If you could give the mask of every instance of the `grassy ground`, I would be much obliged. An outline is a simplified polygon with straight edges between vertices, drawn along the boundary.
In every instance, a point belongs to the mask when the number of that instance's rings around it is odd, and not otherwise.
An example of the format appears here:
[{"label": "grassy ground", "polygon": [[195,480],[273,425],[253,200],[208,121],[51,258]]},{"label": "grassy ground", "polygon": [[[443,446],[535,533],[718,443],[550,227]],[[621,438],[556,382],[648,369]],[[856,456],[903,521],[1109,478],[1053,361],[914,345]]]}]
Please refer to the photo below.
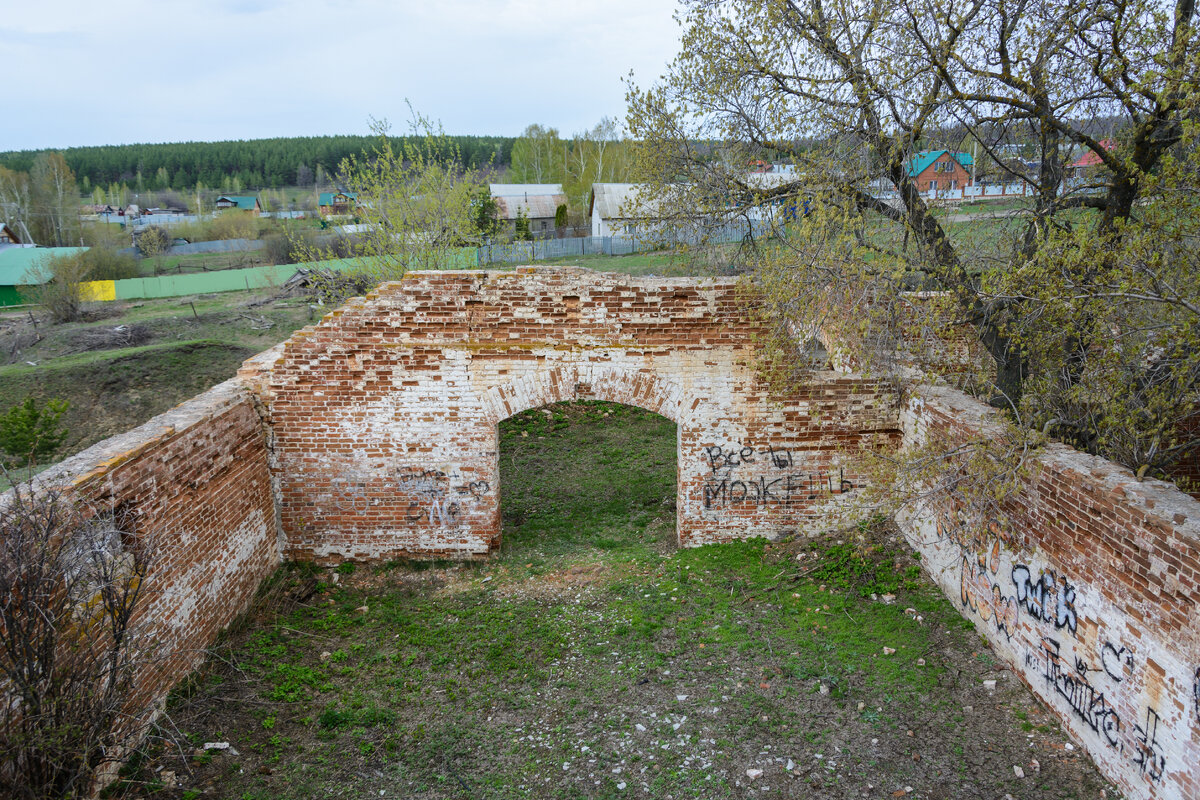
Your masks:
[{"label": "grassy ground", "polygon": [[267,292],[241,292],[188,298],[96,304],[83,322],[55,325],[36,309],[0,315],[0,412],[32,396],[40,402],[59,397],[71,403],[62,421],[70,433],[58,456],[63,457],[137,425],[235,374],[243,360],[289,336],[293,330],[308,324],[313,315],[304,299],[274,298]]},{"label": "grassy ground", "polygon": [[141,277],[160,275],[182,274],[216,270],[235,269],[268,265],[269,261],[264,250],[241,251],[179,255],[165,255],[142,259],[139,263]]},{"label": "grassy ground", "polygon": [[[948,797],[1096,798],[1103,784],[1012,675],[998,666],[972,629],[925,579],[886,523],[788,543],[753,542],[678,551],[674,546],[675,426],[655,415],[619,406],[581,403],[528,412],[501,425],[501,467],[504,546],[484,564],[390,565],[316,571],[297,564],[280,571],[258,608],[171,700],[169,715],[185,736],[182,758],[164,751],[142,763],[113,794],[157,798],[541,798]],[[204,742],[229,742],[229,750],[205,749]]]},{"label": "grassy ground", "polygon": [[696,252],[662,251],[622,256],[588,255],[538,261],[537,265],[569,265],[586,267],[601,272],[618,272],[631,275],[687,276],[721,274],[738,245],[714,245],[706,250],[702,259]]}]

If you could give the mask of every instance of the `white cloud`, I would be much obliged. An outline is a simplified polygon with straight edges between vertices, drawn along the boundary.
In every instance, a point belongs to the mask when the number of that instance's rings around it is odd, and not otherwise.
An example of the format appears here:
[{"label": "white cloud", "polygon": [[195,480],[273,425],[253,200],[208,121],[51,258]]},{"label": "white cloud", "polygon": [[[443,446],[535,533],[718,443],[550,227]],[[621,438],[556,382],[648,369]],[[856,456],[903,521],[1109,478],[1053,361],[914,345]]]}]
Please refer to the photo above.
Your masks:
[{"label": "white cloud", "polygon": [[6,88],[10,110],[0,122],[0,150],[108,143],[366,132],[368,116],[406,119],[405,97],[422,113],[442,122],[448,132],[514,135],[534,121],[570,133],[590,126],[604,116],[624,116],[622,77],[632,70],[642,84],[657,76],[679,47],[671,0],[616,0],[605,3],[544,0],[389,2],[382,0],[216,0],[119,6],[53,0],[39,4],[25,4],[0,18],[0,35],[12,61],[27,66]]}]

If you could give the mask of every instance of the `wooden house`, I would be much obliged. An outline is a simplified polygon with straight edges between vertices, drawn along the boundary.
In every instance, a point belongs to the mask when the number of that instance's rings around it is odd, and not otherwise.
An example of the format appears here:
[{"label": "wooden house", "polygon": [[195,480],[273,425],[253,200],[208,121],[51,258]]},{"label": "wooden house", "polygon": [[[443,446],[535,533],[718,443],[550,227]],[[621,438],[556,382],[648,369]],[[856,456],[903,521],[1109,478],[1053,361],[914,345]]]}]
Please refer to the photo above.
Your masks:
[{"label": "wooden house", "polygon": [[319,211],[322,217],[349,215],[353,213],[357,200],[357,194],[338,191],[339,192],[323,192],[319,194]]},{"label": "wooden house", "polygon": [[944,150],[918,152],[910,160],[908,167],[908,176],[914,180],[919,192],[962,189],[973,184],[971,169],[973,165],[973,156],[969,153]]},{"label": "wooden house", "polygon": [[218,197],[215,203],[215,207],[218,212],[233,209],[244,211],[254,216],[258,216],[262,213],[262,209],[257,197],[249,196],[222,196]]}]

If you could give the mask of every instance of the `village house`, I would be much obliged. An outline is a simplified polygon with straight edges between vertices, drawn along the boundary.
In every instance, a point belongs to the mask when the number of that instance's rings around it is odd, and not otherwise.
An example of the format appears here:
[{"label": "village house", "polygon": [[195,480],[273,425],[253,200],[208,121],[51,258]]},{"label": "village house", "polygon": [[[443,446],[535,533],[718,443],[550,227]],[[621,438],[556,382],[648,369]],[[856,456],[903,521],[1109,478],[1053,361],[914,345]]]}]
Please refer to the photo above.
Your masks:
[{"label": "village house", "polygon": [[21,239],[14,229],[10,227],[7,223],[0,223],[0,247],[11,245],[17,245],[22,244]]},{"label": "village house", "polygon": [[[1079,179],[1091,177],[1103,167],[1103,162],[1098,154],[1090,149],[1085,149],[1079,159],[1068,165],[1067,169],[1070,176]],[[1100,147],[1107,152],[1114,149],[1115,143],[1110,139],[1104,139],[1099,142]]]},{"label": "village house", "polygon": [[962,189],[974,184],[971,171],[974,162],[972,154],[963,152],[954,152],[947,150],[917,152],[909,161],[908,174],[915,182],[919,192]]},{"label": "village house", "polygon": [[647,210],[642,208],[638,198],[645,185],[630,183],[594,183],[592,189],[589,205],[589,212],[592,236],[631,236],[637,234],[639,225],[645,226]]},{"label": "village house", "polygon": [[496,208],[496,218],[503,228],[509,232],[514,231],[519,217],[528,220],[528,232],[537,237],[551,236],[556,228],[556,218],[559,207],[567,207],[567,198],[561,184],[489,184],[489,191]]},{"label": "village house", "polygon": [[218,212],[232,209],[236,209],[244,211],[254,216],[258,216],[262,213],[262,209],[257,197],[249,196],[227,196],[223,195],[218,197],[215,203],[215,207]]},{"label": "village house", "polygon": [[339,191],[337,192],[323,192],[319,194],[319,211],[322,217],[339,216],[352,214],[357,201],[357,194]]}]

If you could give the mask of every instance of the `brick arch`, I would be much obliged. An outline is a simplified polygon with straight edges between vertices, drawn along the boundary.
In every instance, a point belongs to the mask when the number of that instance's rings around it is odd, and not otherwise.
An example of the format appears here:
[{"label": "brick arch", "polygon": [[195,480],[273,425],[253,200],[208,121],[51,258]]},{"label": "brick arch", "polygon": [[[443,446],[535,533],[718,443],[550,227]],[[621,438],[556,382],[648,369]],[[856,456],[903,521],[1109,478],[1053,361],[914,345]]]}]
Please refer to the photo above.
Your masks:
[{"label": "brick arch", "polygon": [[714,409],[710,403],[684,391],[677,383],[648,369],[630,371],[590,364],[559,367],[516,381],[492,387],[487,390],[483,400],[488,419],[496,423],[528,410],[566,401],[597,400],[632,406],[656,413],[678,424],[684,423],[693,416],[711,414]]},{"label": "brick arch", "polygon": [[568,399],[599,399],[637,406],[668,417],[678,425],[677,537],[681,546],[776,533],[802,526],[825,503],[862,482],[851,461],[854,449],[894,441],[899,434],[894,398],[855,376],[827,373],[789,398],[772,397],[753,372],[756,330],[733,279],[633,278],[578,269],[519,268],[514,272],[416,272],[346,305],[276,349],[269,369],[252,378],[268,406],[283,549],[288,558],[323,560],[483,556],[500,543],[497,423],[515,413]]}]

